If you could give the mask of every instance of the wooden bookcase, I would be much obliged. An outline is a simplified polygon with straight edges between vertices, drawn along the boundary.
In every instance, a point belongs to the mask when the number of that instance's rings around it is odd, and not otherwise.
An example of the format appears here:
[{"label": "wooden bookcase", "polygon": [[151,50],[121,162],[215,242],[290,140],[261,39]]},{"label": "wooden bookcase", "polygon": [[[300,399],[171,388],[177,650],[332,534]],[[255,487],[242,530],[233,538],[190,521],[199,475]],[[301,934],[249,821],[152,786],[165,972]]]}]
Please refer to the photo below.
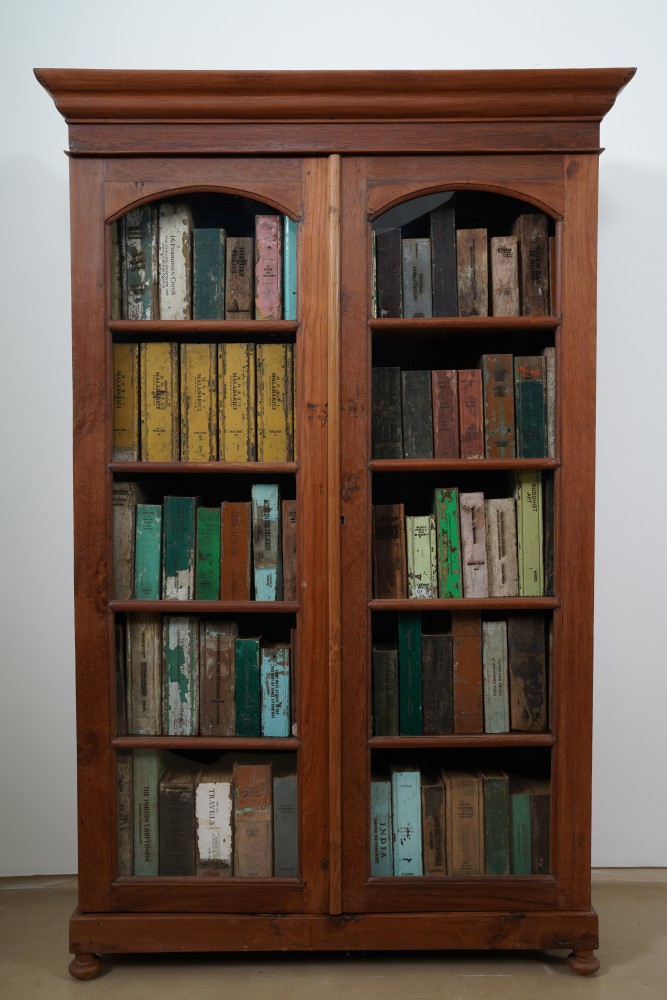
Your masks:
[{"label": "wooden bookcase", "polygon": [[[439,72],[157,72],[42,69],[35,72],[69,125],[72,215],[74,423],[75,583],[79,819],[79,904],[70,924],[71,974],[84,980],[98,974],[103,954],[176,951],[414,949],[568,949],[570,966],[583,975],[597,970],[598,927],[590,896],[590,822],[593,591],[597,179],[600,123],[633,69]],[[292,754],[298,777],[298,878],[228,878],[119,875],[116,766],[119,755],[144,748],[200,754]],[[111,360],[114,342],[278,342],[295,345],[295,461],[280,463],[121,463],[112,461]],[[298,223],[298,302],[296,321],[134,321],[115,318],[112,300],[112,229],[118,219],[139,204],[203,196],[256,202]],[[137,612],[231,617],[245,628],[294,630],[297,730],[289,738],[128,736],[117,730],[115,626]],[[116,600],[112,587],[112,488],[124,481],[154,485],[153,494],[247,495],[249,483],[279,481],[297,501],[297,600],[277,603]],[[372,644],[395,633],[399,614],[419,610],[425,629],[444,629],[463,610],[491,618],[542,615],[548,637],[549,722],[544,731],[375,737],[371,719]],[[551,777],[551,863],[547,874],[370,877],[370,784],[372,772],[407,758],[423,767],[501,767]],[[554,584],[547,596],[378,600],[372,586],[372,505],[400,501],[425,510],[438,483],[504,496],[518,469],[537,471],[553,481]],[[446,191],[480,207],[481,222],[491,233],[501,217],[522,211],[545,213],[553,239],[551,307],[545,316],[390,319],[373,316],[373,233],[389,210]],[[475,368],[484,353],[538,354],[546,347],[556,348],[556,454],[544,459],[373,459],[371,366],[437,369]]]}]

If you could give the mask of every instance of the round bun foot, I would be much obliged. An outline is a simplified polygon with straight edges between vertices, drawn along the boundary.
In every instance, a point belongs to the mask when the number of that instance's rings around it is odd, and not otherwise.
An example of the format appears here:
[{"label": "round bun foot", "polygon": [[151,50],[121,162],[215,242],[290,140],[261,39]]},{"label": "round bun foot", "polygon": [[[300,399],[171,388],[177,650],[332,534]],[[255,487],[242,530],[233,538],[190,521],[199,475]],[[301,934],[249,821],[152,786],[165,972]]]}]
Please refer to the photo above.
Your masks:
[{"label": "round bun foot", "polygon": [[566,960],[569,967],[574,971],[580,975],[586,976],[591,975],[597,972],[600,966],[599,958],[591,951],[573,951]]},{"label": "round bun foot", "polygon": [[79,980],[90,980],[96,977],[101,970],[102,966],[101,958],[95,954],[76,954],[70,963],[68,969],[71,976]]}]

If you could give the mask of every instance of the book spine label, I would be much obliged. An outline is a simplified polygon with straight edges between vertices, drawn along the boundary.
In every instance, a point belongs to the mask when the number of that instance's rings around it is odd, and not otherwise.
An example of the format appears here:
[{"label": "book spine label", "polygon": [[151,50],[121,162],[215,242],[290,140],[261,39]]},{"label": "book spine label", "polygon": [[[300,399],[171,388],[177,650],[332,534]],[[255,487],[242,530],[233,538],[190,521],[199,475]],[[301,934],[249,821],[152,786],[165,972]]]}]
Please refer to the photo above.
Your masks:
[{"label": "book spine label", "polygon": [[281,555],[282,548],[279,486],[275,484],[253,484],[252,489],[252,522],[254,581],[255,601],[274,601],[282,599],[282,578]]},{"label": "book spine label", "polygon": [[235,642],[238,631],[236,624],[204,620],[200,624],[200,736],[234,736],[236,732],[235,687]]},{"label": "book spine label", "polygon": [[484,697],[484,731],[490,733],[499,733],[508,732],[510,728],[508,682],[507,625],[506,621],[484,621],[482,626],[483,693]]},{"label": "book spine label", "polygon": [[373,552],[374,594],[379,599],[400,599],[407,597],[407,568],[404,506],[400,504],[389,504],[373,506]]},{"label": "book spine label", "polygon": [[392,826],[393,848],[393,875],[423,875],[420,771],[411,771],[393,771],[391,779],[392,787]]},{"label": "book spine label", "polygon": [[201,876],[213,875],[220,877],[228,877],[232,875],[233,809],[231,772],[227,777],[208,775],[203,771],[201,780],[197,783],[195,793],[196,841],[196,875]]},{"label": "book spine label", "polygon": [[178,461],[180,456],[180,406],[178,345],[174,343],[141,343],[140,349],[141,419],[141,461],[165,462]]},{"label": "book spine label", "polygon": [[457,291],[456,239],[454,199],[432,210],[430,215],[432,262],[433,315],[439,317],[453,317],[458,315]]},{"label": "book spine label", "polygon": [[452,617],[453,676],[454,712],[454,733],[483,733],[482,657],[481,644],[481,621],[479,613],[456,613]]},{"label": "book spine label", "polygon": [[234,321],[246,321],[254,318],[254,239],[250,237],[237,237],[229,236],[227,240],[226,255],[226,282],[225,318]]},{"label": "book spine label", "polygon": [[221,461],[240,462],[256,461],[256,372],[255,345],[250,343],[229,343],[220,343],[218,350],[219,398],[219,448]]},{"label": "book spine label", "polygon": [[191,318],[192,282],[192,268],[191,247],[192,221],[189,208],[184,204],[163,203],[159,207],[159,237],[158,242],[159,264],[159,306],[161,319],[186,320]]},{"label": "book spine label", "polygon": [[532,357],[518,357],[514,359],[515,398],[516,402],[516,449],[518,457],[537,458],[546,456],[546,402],[545,379],[545,359],[541,355]]},{"label": "book spine label", "polygon": [[283,601],[297,601],[297,561],[296,557],[297,537],[297,523],[296,500],[284,500],[282,504],[282,553],[283,587]]},{"label": "book spine label", "polygon": [[510,354],[487,354],[482,357],[482,364],[484,415],[485,452],[487,458],[515,458],[515,425],[513,359]]},{"label": "book spine label", "polygon": [[112,410],[113,432],[112,460],[120,462],[138,461],[139,457],[139,345],[134,343],[128,344],[114,344],[112,350]]},{"label": "book spine label", "polygon": [[226,237],[225,230],[220,228],[196,228],[193,232],[193,319],[201,319],[220,320],[224,319],[225,292],[225,251]]},{"label": "book spine label", "polygon": [[376,232],[377,316],[381,318],[400,318],[403,314],[401,264],[401,233],[399,228]]},{"label": "book spine label", "polygon": [[297,222],[287,216],[283,216],[283,287],[284,291],[283,316],[284,320],[296,320],[297,316]]},{"label": "book spine label", "polygon": [[418,515],[405,517],[406,526],[408,598],[437,598],[437,568],[435,526],[435,519],[433,515]]},{"label": "book spine label", "polygon": [[199,734],[199,640],[198,631],[199,623],[197,617],[179,616],[167,616],[163,622],[163,734],[173,736],[193,736]]},{"label": "book spine label", "polygon": [[482,374],[478,369],[467,369],[458,371],[459,422],[460,432],[460,458],[484,458],[484,428]]},{"label": "book spine label", "polygon": [[195,598],[199,600],[219,600],[220,596],[221,544],[221,514],[220,507],[212,508],[197,508],[196,523],[195,589]]},{"label": "book spine label", "polygon": [[121,258],[122,318],[130,320],[151,320],[157,318],[157,290],[158,272],[157,249],[157,214],[154,206],[145,205],[127,213],[121,220],[121,230],[120,243]]},{"label": "book spine label", "polygon": [[161,876],[195,876],[195,810],[193,777],[171,773],[160,782],[159,791],[159,870]]},{"label": "book spine label", "polygon": [[370,809],[371,841],[370,845],[371,859],[371,877],[393,876],[393,853],[391,787],[390,781],[386,779],[373,779],[370,785]]},{"label": "book spine label", "polygon": [[383,643],[374,646],[372,652],[373,725],[373,734],[377,736],[394,736],[399,734],[399,691],[398,668],[398,651],[396,643]]},{"label": "book spine label", "polygon": [[215,344],[196,344],[188,343],[180,346],[181,412],[181,460],[195,462],[216,461],[218,456],[218,445],[217,425],[218,419],[217,380],[217,350]]},{"label": "book spine label", "polygon": [[127,735],[140,735],[145,736],[160,735],[162,730],[162,718],[161,673],[162,651],[161,621],[159,615],[134,615],[128,618],[126,633],[127,705]]},{"label": "book spine label", "polygon": [[234,875],[242,877],[269,877],[273,875],[272,769],[271,764],[248,764],[234,763]]},{"label": "book spine label", "polygon": [[519,577],[519,596],[542,596],[544,589],[542,502],[542,481],[540,472],[521,471],[517,477],[517,542]]},{"label": "book spine label", "polygon": [[460,517],[462,560],[463,590],[465,598],[483,598],[489,596],[484,497],[482,493],[460,493]]},{"label": "book spine label", "polygon": [[283,238],[282,217],[274,215],[257,215],[255,219],[255,316],[257,320],[282,319],[283,280]]},{"label": "book spine label", "polygon": [[402,285],[403,315],[408,318],[433,317],[431,271],[431,247],[430,238],[418,238],[416,239],[403,239],[401,248],[402,266]]},{"label": "book spine label", "polygon": [[293,344],[258,344],[256,348],[256,383],[257,401],[256,414],[257,456],[259,462],[291,462],[294,457],[294,391]]},{"label": "book spine label", "polygon": [[460,533],[459,508],[459,494],[457,488],[436,488],[434,496],[438,582],[438,596],[442,598],[463,597],[462,582]]},{"label": "book spine label", "polygon": [[260,652],[259,639],[253,638],[237,638],[236,643],[236,683],[235,687],[236,707],[236,736],[261,736],[260,687]]},{"label": "book spine label", "polygon": [[156,600],[160,598],[161,580],[162,511],[162,505],[144,504],[137,504],[136,509],[135,570],[134,579],[134,598],[141,600]]},{"label": "book spine label", "polygon": [[488,248],[487,229],[477,229],[460,229],[456,231],[457,249],[457,272],[458,316],[488,316]]},{"label": "book spine label", "polygon": [[261,735],[269,737],[286,737],[290,735],[290,650],[288,645],[278,644],[270,644],[262,647],[260,654],[261,713]]},{"label": "book spine label", "polygon": [[133,769],[132,778],[134,825],[134,876],[157,876],[159,872],[159,785],[160,763],[158,752],[153,750],[134,750],[132,755]]},{"label": "book spine label", "polygon": [[251,600],[251,504],[247,502],[227,502],[221,503],[221,600]]},{"label": "book spine label", "polygon": [[433,416],[431,382],[431,372],[426,370],[418,371],[401,371],[402,418],[403,458],[433,458]]},{"label": "book spine label", "polygon": [[401,398],[401,375],[399,367],[374,367],[372,371],[373,412],[372,419],[373,457],[381,459],[403,458],[403,448]]},{"label": "book spine label", "polygon": [[519,271],[519,254],[517,238],[512,236],[502,236],[490,238],[491,287],[492,291],[492,315],[497,316],[520,316]]},{"label": "book spine label", "polygon": [[194,577],[195,555],[196,515],[199,499],[195,497],[176,497],[168,496],[164,498],[163,513],[163,598],[169,600],[191,600],[194,595]]},{"label": "book spine label", "polygon": [[399,721],[400,735],[422,735],[422,659],[421,636],[421,615],[417,613],[399,613],[398,620],[399,699]]},{"label": "book spine label", "polygon": [[298,820],[297,777],[295,773],[275,775],[273,781],[273,829],[274,851],[274,876],[278,878],[298,878]]},{"label": "book spine label", "polygon": [[516,521],[516,504],[513,498],[500,498],[485,501],[486,529],[486,539],[488,570],[489,596],[496,597],[518,596],[517,530]]},{"label": "book spine label", "polygon": [[458,378],[456,370],[433,370],[432,375],[433,436],[435,458],[458,458],[460,453],[459,438],[459,415]]}]

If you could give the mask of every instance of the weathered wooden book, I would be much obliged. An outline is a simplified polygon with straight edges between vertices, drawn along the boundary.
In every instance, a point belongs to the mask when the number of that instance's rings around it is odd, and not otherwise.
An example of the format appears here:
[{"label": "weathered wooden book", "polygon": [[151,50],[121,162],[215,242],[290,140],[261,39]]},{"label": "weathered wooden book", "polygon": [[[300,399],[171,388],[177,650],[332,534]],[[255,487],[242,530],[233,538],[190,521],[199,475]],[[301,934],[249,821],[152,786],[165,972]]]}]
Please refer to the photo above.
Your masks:
[{"label": "weathered wooden book", "polygon": [[546,475],[542,480],[543,502],[543,524],[544,546],[543,560],[544,566],[544,594],[551,597],[554,593],[554,552],[555,548],[554,531],[555,503],[555,487],[553,475]]},{"label": "weathered wooden book", "polygon": [[483,677],[481,639],[481,618],[478,612],[452,614],[453,683],[454,723],[454,734],[483,733]]},{"label": "weathered wooden book", "polygon": [[438,580],[438,594],[440,598],[463,597],[462,582],[459,507],[459,496],[458,489],[454,487],[438,487],[434,492],[434,507]]},{"label": "weathered wooden book", "polygon": [[532,778],[525,781],[530,793],[531,827],[531,865],[532,873],[538,875],[545,875],[550,874],[550,822],[551,798],[550,781],[546,778]]},{"label": "weathered wooden book", "polygon": [[455,203],[453,198],[430,211],[430,224],[432,271],[433,314],[437,317],[450,317],[457,316],[457,277],[456,254]]},{"label": "weathered wooden book", "polygon": [[133,837],[134,876],[158,876],[159,870],[159,784],[162,767],[160,751],[149,749],[136,749],[132,753]]},{"label": "weathered wooden book", "polygon": [[254,594],[257,601],[275,601],[282,600],[282,549],[281,530],[280,489],[277,484],[262,484],[252,484],[251,492],[252,500],[252,521]]},{"label": "weathered wooden book", "polygon": [[484,731],[490,733],[503,733],[510,731],[507,635],[507,622],[503,620],[492,620],[482,622],[483,699],[484,703]]},{"label": "weathered wooden book", "polygon": [[296,221],[285,215],[283,219],[283,318],[287,320],[296,320],[297,314],[297,225]]},{"label": "weathered wooden book", "polygon": [[470,459],[483,458],[485,454],[485,443],[482,374],[479,369],[467,369],[458,371],[459,430],[460,442],[460,457]]},{"label": "weathered wooden book", "polygon": [[283,221],[280,215],[256,215],[255,220],[255,318],[259,320],[283,319]]},{"label": "weathered wooden book", "polygon": [[517,528],[516,515],[516,501],[512,498],[496,498],[485,501],[486,532],[489,596],[496,597],[518,596]]},{"label": "weathered wooden book", "polygon": [[235,645],[235,669],[236,735],[252,737],[261,736],[260,677],[260,637],[237,637]]},{"label": "weathered wooden book", "polygon": [[399,675],[399,730],[401,736],[422,735],[422,657],[421,614],[406,612],[398,614],[398,653]]},{"label": "weathered wooden book", "polygon": [[291,732],[290,691],[290,648],[288,643],[274,642],[262,644],[260,651],[260,693],[261,735],[268,737],[289,737]]},{"label": "weathered wooden book", "polygon": [[120,462],[138,461],[140,444],[139,439],[139,345],[135,343],[114,343],[112,349],[112,419],[113,429],[112,460]]},{"label": "weathered wooden book", "polygon": [[373,457],[379,459],[403,458],[403,442],[401,400],[401,375],[399,367],[373,367],[372,372],[372,425]]},{"label": "weathered wooden book", "polygon": [[129,600],[134,596],[135,546],[136,540],[136,506],[143,500],[143,492],[139,483],[114,480],[112,488],[112,589],[113,597],[119,600]]},{"label": "weathered wooden book", "polygon": [[162,629],[160,616],[155,614],[139,614],[128,616],[126,629],[127,715],[127,734],[146,736],[160,735],[162,731]]},{"label": "weathered wooden book", "polygon": [[296,601],[298,592],[297,585],[297,571],[296,548],[297,542],[296,499],[282,500],[281,511],[282,529],[281,533],[282,541],[282,566],[283,588],[283,601]]},{"label": "weathered wooden book", "polygon": [[192,763],[182,760],[177,766],[168,768],[161,778],[159,786],[159,870],[161,876],[195,876],[195,776]]},{"label": "weathered wooden book", "polygon": [[133,768],[132,751],[121,751],[116,752],[116,805],[117,827],[117,872],[119,876],[130,876],[134,874],[133,800],[132,779]]},{"label": "weathered wooden book", "polygon": [[423,735],[439,735],[453,732],[453,658],[451,634],[437,633],[423,633],[421,638],[422,648],[422,677]]},{"label": "weathered wooden book", "polygon": [[161,592],[162,509],[162,504],[136,504],[135,545],[134,598],[141,600],[158,600]]},{"label": "weathered wooden book", "polygon": [[446,823],[445,788],[441,775],[435,773],[423,772],[421,778],[423,862],[423,875],[446,875]]},{"label": "weathered wooden book", "polygon": [[389,778],[373,777],[370,786],[370,835],[371,877],[384,877],[393,875],[393,846],[392,823],[391,783]]},{"label": "weathered wooden book", "polygon": [[403,315],[402,293],[401,248],[401,232],[399,228],[376,231],[377,318],[397,318]]},{"label": "weathered wooden book", "polygon": [[188,205],[181,203],[166,203],[160,203],[159,210],[158,255],[159,261],[159,311],[161,319],[176,320],[186,320],[191,318],[192,312],[192,232],[193,226],[191,212]]},{"label": "weathered wooden book", "polygon": [[233,797],[232,766],[230,761],[224,758],[218,764],[201,769],[195,784],[195,813],[196,835],[195,874],[199,876],[231,877],[233,873]]},{"label": "weathered wooden book", "polygon": [[485,454],[487,458],[514,458],[516,453],[515,440],[515,419],[513,359],[511,354],[485,354],[481,360],[483,387],[484,425]]},{"label": "weathered wooden book", "polygon": [[163,505],[162,597],[167,600],[188,600],[194,598],[195,566],[196,513],[201,499],[197,497],[165,496]]},{"label": "weathered wooden book", "polygon": [[516,236],[491,237],[490,245],[491,284],[492,316],[519,316],[521,312],[520,307],[519,266],[519,253],[518,240]]},{"label": "weathered wooden book", "polygon": [[543,616],[513,615],[508,617],[507,626],[509,684],[510,692],[510,724],[512,730],[524,732],[543,732],[547,726],[547,679],[545,624]]},{"label": "weathered wooden book", "polygon": [[257,459],[261,462],[291,462],[294,458],[294,385],[293,344],[270,344],[256,345],[256,415]]},{"label": "weathered wooden book", "polygon": [[193,462],[217,461],[218,455],[217,349],[216,344],[188,343],[180,346],[181,411],[180,442],[181,460]]},{"label": "weathered wooden book", "polygon": [[543,532],[542,482],[541,472],[537,471],[522,471],[517,474],[517,544],[519,575],[519,596],[542,596],[544,592]]},{"label": "weathered wooden book", "polygon": [[235,762],[233,770],[234,794],[234,874],[238,877],[272,877],[273,871],[272,767],[270,763],[255,764]]},{"label": "weathered wooden book", "polygon": [[254,262],[255,258],[254,241],[252,237],[228,236],[226,250],[225,307],[225,318],[234,321],[245,321],[254,319]]},{"label": "weathered wooden book", "polygon": [[510,859],[509,782],[507,773],[497,768],[484,768],[481,772],[484,825],[484,872],[488,875],[509,875],[511,870]]},{"label": "weathered wooden book", "polygon": [[546,436],[546,386],[545,360],[543,356],[523,356],[514,358],[515,403],[516,413],[516,457],[535,458],[545,457],[547,453]]},{"label": "weathered wooden book", "polygon": [[180,400],[179,377],[179,353],[178,344],[170,342],[152,343],[140,343],[140,376],[141,398],[140,402],[141,424],[141,461],[165,462],[178,461],[180,457]]},{"label": "weathered wooden book", "polygon": [[415,370],[401,371],[401,397],[403,458],[433,458],[433,416],[431,382],[431,372],[427,370],[416,371]]},{"label": "weathered wooden book", "polygon": [[126,623],[117,619],[114,624],[114,656],[115,678],[116,726],[116,735],[127,735],[127,716],[128,686],[126,631]]},{"label": "weathered wooden book", "polygon": [[519,241],[520,272],[520,283],[522,310],[522,315],[533,316],[547,315],[550,307],[549,282],[549,258],[548,225],[547,217],[542,213],[527,213],[519,216],[514,223],[512,231]]},{"label": "weathered wooden book", "polygon": [[402,239],[401,246],[402,285],[403,315],[408,318],[433,317],[431,270],[431,244],[429,238],[416,238],[414,239]]},{"label": "weathered wooden book", "polygon": [[200,623],[199,632],[200,644],[199,655],[200,677],[200,736],[236,736],[235,667],[236,650],[235,646],[238,630],[236,622],[202,619]]},{"label": "weathered wooden book", "polygon": [[406,529],[407,581],[409,598],[437,598],[437,567],[435,521],[434,515],[428,515],[406,515],[405,520]]},{"label": "weathered wooden book", "polygon": [[552,459],[556,454],[556,367],[555,348],[550,346],[544,349],[543,354],[545,366],[545,394],[546,416],[546,455]]},{"label": "weathered wooden book", "polygon": [[242,501],[226,501],[221,504],[221,600],[241,601],[250,600],[252,592],[252,576],[251,572],[252,554],[251,503]]},{"label": "weathered wooden book", "polygon": [[164,616],[163,622],[162,661],[163,683],[163,734],[173,736],[194,736],[199,734],[199,619],[192,616]]},{"label": "weathered wooden book", "polygon": [[144,205],[127,213],[120,221],[121,299],[121,318],[131,320],[151,320],[157,318],[158,290],[157,219],[157,209],[155,205]]},{"label": "weathered wooden book", "polygon": [[396,642],[378,642],[373,643],[372,654],[372,731],[375,736],[397,736],[399,732],[399,692],[398,647]]},{"label": "weathered wooden book", "polygon": [[195,575],[195,600],[211,600],[215,601],[220,599],[221,543],[221,510],[219,506],[213,508],[205,507],[198,507],[196,514]]},{"label": "weathered wooden book", "polygon": [[273,816],[274,876],[278,878],[298,878],[298,799],[297,776],[294,763],[277,757],[273,765]]},{"label": "weathered wooden book", "polygon": [[487,230],[483,228],[459,229],[456,234],[457,246],[457,280],[458,316],[488,316],[489,285],[488,280],[488,247]]},{"label": "weathered wooden book", "polygon": [[384,504],[373,506],[373,585],[374,597],[382,599],[401,599],[407,597],[407,570],[404,504]]},{"label": "weathered wooden book", "polygon": [[484,873],[484,851],[482,806],[480,780],[477,772],[446,768],[442,773],[445,788],[446,810],[447,874],[452,875],[478,875]]},{"label": "weathered wooden book", "polygon": [[484,495],[479,492],[459,494],[463,589],[464,598],[484,598],[489,596],[488,571],[486,541],[486,522],[484,500]]},{"label": "weathered wooden book", "polygon": [[193,232],[193,289],[192,312],[193,319],[222,320],[225,314],[225,263],[226,231],[221,228],[195,228]]},{"label": "weathered wooden book", "polygon": [[530,798],[530,792],[524,781],[516,776],[512,775],[509,782],[511,847],[511,874],[516,875],[530,875],[532,871],[531,821]]},{"label": "weathered wooden book", "polygon": [[256,368],[255,345],[251,343],[222,342],[218,345],[219,455],[221,461],[236,462],[255,461],[257,456],[256,435]]},{"label": "weathered wooden book", "polygon": [[421,775],[417,768],[398,765],[392,765],[391,773],[392,805],[393,874],[397,876],[406,875],[423,875],[422,842]]},{"label": "weathered wooden book", "polygon": [[433,430],[433,457],[443,459],[458,458],[460,453],[459,436],[459,418],[458,375],[456,370],[433,370],[431,374],[432,382]]}]

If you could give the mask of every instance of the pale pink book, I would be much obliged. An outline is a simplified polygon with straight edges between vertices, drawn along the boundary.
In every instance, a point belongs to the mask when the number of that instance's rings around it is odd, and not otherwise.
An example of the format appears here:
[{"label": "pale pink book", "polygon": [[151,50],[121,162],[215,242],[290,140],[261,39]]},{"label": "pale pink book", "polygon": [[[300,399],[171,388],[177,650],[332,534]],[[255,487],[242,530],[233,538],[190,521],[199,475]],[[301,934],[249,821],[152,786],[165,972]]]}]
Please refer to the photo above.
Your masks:
[{"label": "pale pink book", "polygon": [[255,318],[259,320],[282,319],[282,217],[277,215],[257,215],[255,219]]}]

